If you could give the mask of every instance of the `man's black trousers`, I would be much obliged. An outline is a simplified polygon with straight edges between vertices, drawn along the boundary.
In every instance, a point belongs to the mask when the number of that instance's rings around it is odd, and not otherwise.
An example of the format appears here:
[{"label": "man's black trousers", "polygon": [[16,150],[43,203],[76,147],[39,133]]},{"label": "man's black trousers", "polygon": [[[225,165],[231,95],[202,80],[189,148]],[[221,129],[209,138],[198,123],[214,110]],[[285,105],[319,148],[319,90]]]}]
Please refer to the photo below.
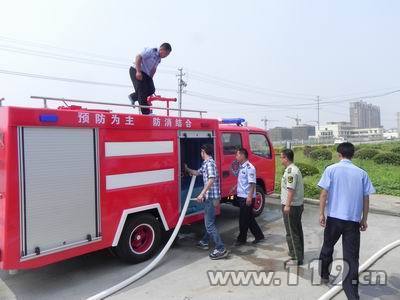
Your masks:
[{"label": "man's black trousers", "polygon": [[[155,93],[155,88],[154,83],[152,78],[142,71],[142,80],[137,80],[136,77],[136,69],[132,67],[130,67],[129,71],[131,80],[135,90],[135,92],[130,95],[130,98],[133,99],[133,105],[135,101],[138,101],[140,105],[148,106],[147,98]],[[148,108],[141,108],[142,115],[143,114],[150,114],[150,109]]]},{"label": "man's black trousers", "polygon": [[343,289],[348,299],[359,299],[358,288],[359,251],[360,249],[360,223],[356,222],[343,220],[331,217],[327,217],[325,230],[324,233],[324,240],[320,255],[321,267],[320,274],[322,278],[328,279],[330,274],[330,270],[333,259],[333,255],[334,247],[340,236],[342,236],[343,254],[344,265],[345,267],[343,271]]},{"label": "man's black trousers", "polygon": [[256,221],[253,212],[254,198],[251,206],[246,205],[246,198],[236,197],[240,207],[239,226],[240,233],[236,241],[242,242],[246,242],[247,238],[247,233],[249,229],[254,236],[256,240],[263,239],[264,235],[262,231]]}]

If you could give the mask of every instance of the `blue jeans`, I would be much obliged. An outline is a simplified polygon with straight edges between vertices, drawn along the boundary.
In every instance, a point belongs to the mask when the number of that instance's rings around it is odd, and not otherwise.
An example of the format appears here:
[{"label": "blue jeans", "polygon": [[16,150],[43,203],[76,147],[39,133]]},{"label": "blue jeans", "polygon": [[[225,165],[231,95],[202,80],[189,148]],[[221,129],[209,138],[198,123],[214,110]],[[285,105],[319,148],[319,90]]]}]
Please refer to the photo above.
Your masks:
[{"label": "blue jeans", "polygon": [[202,242],[207,243],[207,245],[210,239],[211,238],[215,244],[215,248],[219,251],[223,251],[225,248],[224,244],[217,230],[215,223],[215,208],[213,203],[213,199],[206,199],[204,202],[204,217],[205,227],[206,231],[202,239]]}]

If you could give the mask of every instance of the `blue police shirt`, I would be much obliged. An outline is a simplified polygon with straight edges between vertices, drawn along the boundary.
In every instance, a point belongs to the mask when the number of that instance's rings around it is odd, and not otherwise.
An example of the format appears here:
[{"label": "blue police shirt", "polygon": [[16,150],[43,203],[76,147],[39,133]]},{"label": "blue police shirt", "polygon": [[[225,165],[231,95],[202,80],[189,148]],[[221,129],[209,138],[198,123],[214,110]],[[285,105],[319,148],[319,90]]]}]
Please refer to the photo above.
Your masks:
[{"label": "blue police shirt", "polygon": [[319,187],[327,191],[328,191],[327,209],[327,216],[349,221],[360,222],[363,209],[363,197],[375,193],[375,190],[366,172],[360,168],[356,166],[348,159],[343,159],[340,162],[327,167],[324,172],[318,184]]},{"label": "blue police shirt", "polygon": [[141,68],[141,70],[148,75],[151,76],[151,71],[156,68],[161,61],[161,59],[157,48],[146,48],[142,51],[141,55],[142,59]]},{"label": "blue police shirt", "polygon": [[[256,170],[254,166],[248,161],[247,161],[241,165],[238,174],[237,195],[238,197],[247,198],[248,194],[250,190],[250,184],[252,183],[256,183]],[[255,197],[256,196],[255,191],[253,197]]]}]

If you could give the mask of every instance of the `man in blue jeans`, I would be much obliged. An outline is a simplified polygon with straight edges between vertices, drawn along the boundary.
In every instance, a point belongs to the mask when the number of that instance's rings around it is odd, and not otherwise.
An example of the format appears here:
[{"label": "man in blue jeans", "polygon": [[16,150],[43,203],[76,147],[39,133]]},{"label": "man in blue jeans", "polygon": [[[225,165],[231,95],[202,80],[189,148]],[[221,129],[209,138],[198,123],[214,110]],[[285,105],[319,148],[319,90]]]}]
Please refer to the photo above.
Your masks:
[{"label": "man in blue jeans", "polygon": [[204,219],[206,232],[203,238],[198,242],[197,246],[202,249],[207,250],[209,249],[209,240],[212,239],[215,245],[215,249],[209,254],[209,257],[214,260],[227,257],[228,253],[215,225],[215,208],[218,204],[220,199],[220,190],[218,173],[216,168],[216,164],[212,157],[213,147],[212,145],[203,145],[201,148],[201,156],[203,160],[201,168],[197,170],[189,169],[185,164],[185,169],[189,174],[197,176],[202,175],[203,177],[204,186],[197,198],[197,202],[204,203]]},{"label": "man in blue jeans", "polygon": [[[367,228],[367,220],[369,208],[369,195],[376,192],[366,172],[354,165],[351,160],[355,151],[354,146],[350,143],[346,142],[339,145],[337,149],[339,156],[340,162],[327,167],[322,176],[318,184],[321,189],[320,202],[320,225],[325,228],[324,233],[324,240],[320,255],[320,260],[321,264],[320,275],[324,283],[328,283],[333,255],[334,247],[340,236],[342,237],[343,257],[345,269],[344,268],[343,289],[348,299],[359,299],[358,286],[359,253],[360,249],[360,231],[365,231]],[[325,209],[327,213],[327,218],[325,218]]]}]

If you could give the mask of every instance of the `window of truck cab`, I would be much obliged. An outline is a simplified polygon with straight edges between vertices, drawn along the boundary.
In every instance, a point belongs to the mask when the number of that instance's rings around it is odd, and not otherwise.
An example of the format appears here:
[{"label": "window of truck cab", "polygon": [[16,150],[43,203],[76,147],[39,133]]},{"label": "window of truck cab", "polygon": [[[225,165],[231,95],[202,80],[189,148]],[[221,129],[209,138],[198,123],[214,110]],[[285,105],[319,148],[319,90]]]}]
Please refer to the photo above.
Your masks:
[{"label": "window of truck cab", "polygon": [[223,154],[226,155],[232,155],[236,154],[236,150],[241,147],[242,147],[242,142],[241,133],[237,132],[223,132],[221,136],[223,147]]},{"label": "window of truck cab", "polygon": [[253,154],[266,158],[270,158],[272,157],[270,144],[266,136],[260,133],[250,133],[249,137],[250,145],[250,149]]}]

